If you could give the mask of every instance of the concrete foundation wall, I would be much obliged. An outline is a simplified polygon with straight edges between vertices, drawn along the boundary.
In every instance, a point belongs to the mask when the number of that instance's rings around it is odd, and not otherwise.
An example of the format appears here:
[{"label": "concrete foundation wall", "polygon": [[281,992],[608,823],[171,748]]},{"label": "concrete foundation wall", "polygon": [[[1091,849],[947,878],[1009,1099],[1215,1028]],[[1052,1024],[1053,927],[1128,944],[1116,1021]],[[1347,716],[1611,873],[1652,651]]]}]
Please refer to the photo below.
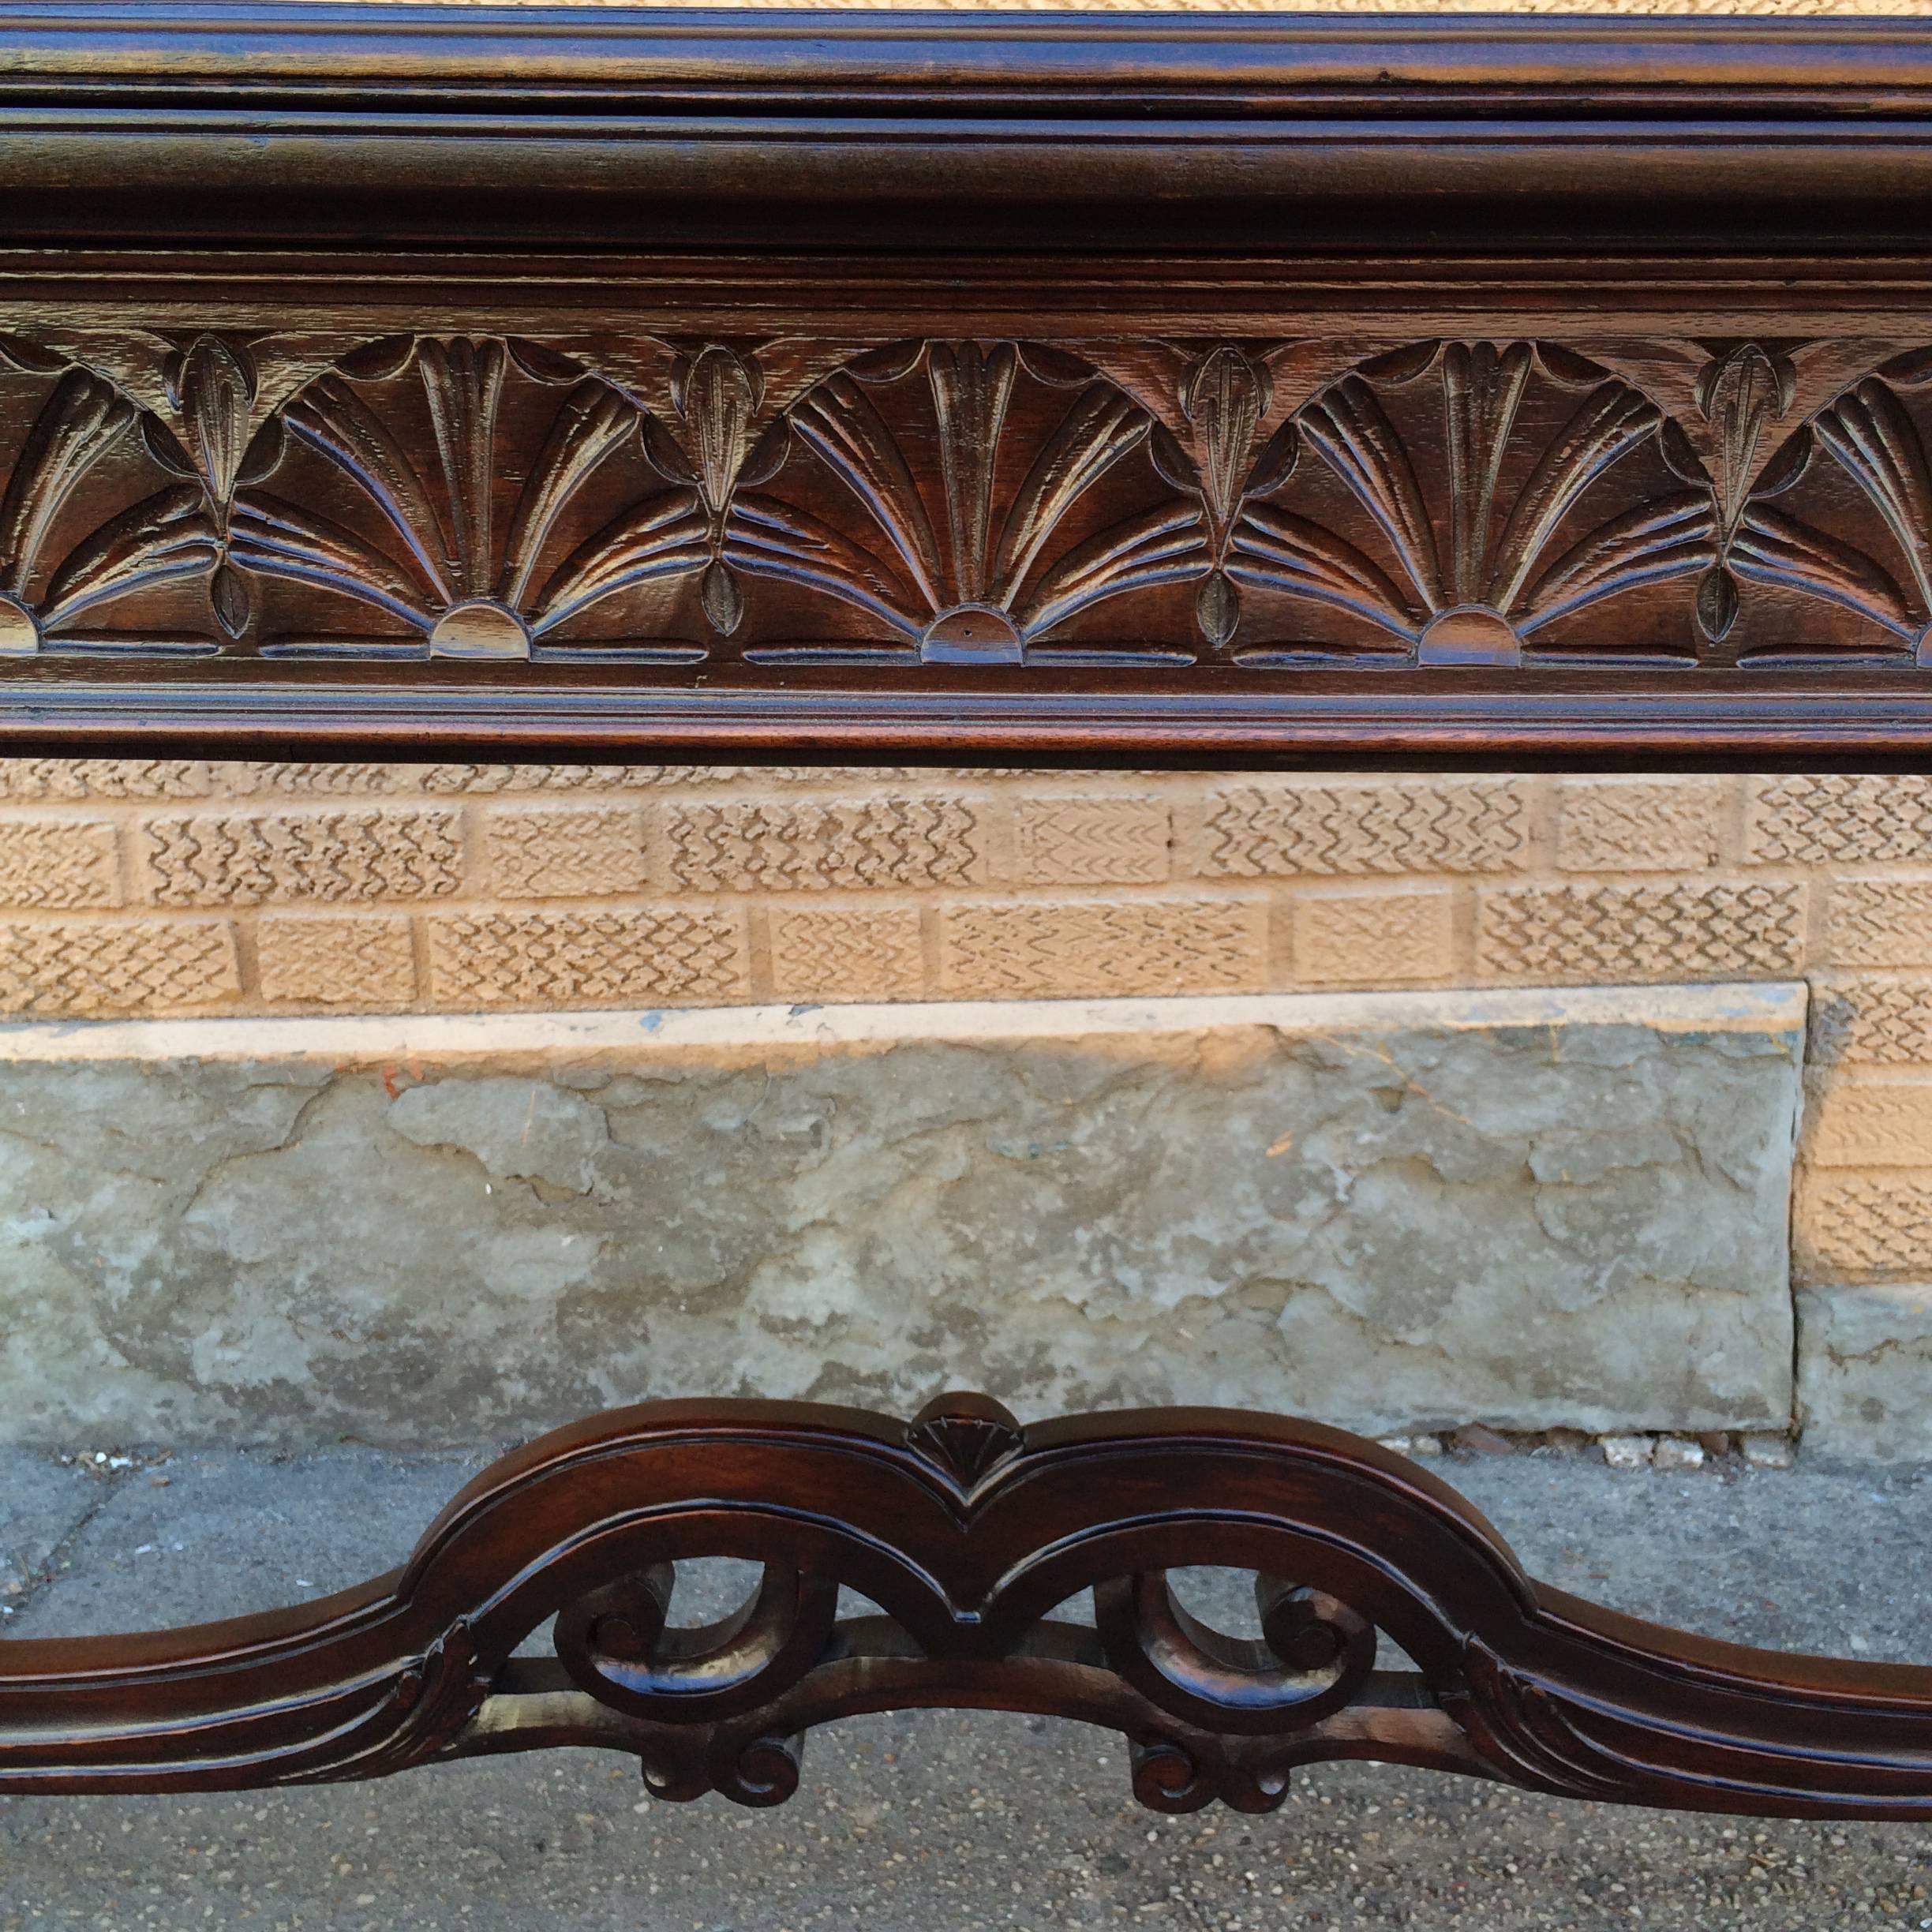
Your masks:
[{"label": "concrete foundation wall", "polygon": [[1793,1397],[1787,1211],[1800,1099],[1805,990],[1781,986],[767,1009],[588,1015],[28,1024],[0,1028],[0,1430],[13,1440],[274,1439],[469,1443],[644,1396],[711,1391],[859,1400],[908,1411],[942,1385],[983,1384],[1026,1412],[1166,1400],[1295,1410],[1376,1432],[1464,1423],[1601,1429],[1783,1428]]}]

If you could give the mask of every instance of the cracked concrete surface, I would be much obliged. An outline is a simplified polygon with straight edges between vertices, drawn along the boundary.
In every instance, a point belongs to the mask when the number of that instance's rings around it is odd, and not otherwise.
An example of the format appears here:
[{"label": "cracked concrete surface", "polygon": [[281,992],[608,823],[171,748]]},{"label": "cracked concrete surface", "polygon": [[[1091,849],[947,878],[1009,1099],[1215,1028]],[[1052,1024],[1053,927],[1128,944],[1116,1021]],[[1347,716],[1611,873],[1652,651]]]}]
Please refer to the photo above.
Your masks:
[{"label": "cracked concrete surface", "polygon": [[[1701,1818],[1541,1799],[1390,1767],[1342,1765],[1299,1774],[1282,1811],[1256,1819],[1217,1810],[1167,1820],[1132,1804],[1120,1741],[1069,1724],[938,1712],[856,1720],[813,1736],[799,1797],[771,1812],[648,1801],[627,1762],[578,1751],[437,1767],[378,1784],[181,1797],[0,1798],[0,1932],[181,1932],[210,1926],[300,1932],[406,1932],[406,1929],[801,1932],[861,1924],[882,1932],[1058,1932],[1141,1926],[1194,1932],[1456,1926],[1470,1932],[1690,1932],[1916,1927],[1932,1915],[1932,1827]],[[1620,1472],[1544,1453],[1436,1465],[1495,1521],[1536,1574],[1602,1601],[1738,1641],[1932,1664],[1932,1606],[1911,1582],[1932,1526],[1932,1470],[1826,1465],[1809,1455],[1787,1473],[1725,1464],[1693,1473]],[[202,1451],[88,1475],[18,1452],[0,1461],[0,1548],[55,1528],[66,1564],[1,1631],[51,1636],[234,1614],[336,1588],[390,1567],[489,1451],[408,1455],[341,1447],[300,1455]]]},{"label": "cracked concrete surface", "polygon": [[1800,1333],[1799,1396],[1800,1415],[1809,1435],[1841,1455],[1888,1461],[1916,1461],[1932,1456],[1932,1419],[1926,1398],[1928,1374],[1932,1372],[1932,1286],[1896,1283],[1837,1286],[1826,1290],[1800,1289],[1796,1299]]},{"label": "cracked concrete surface", "polygon": [[829,1009],[459,1022],[247,1021],[9,1029],[0,1065],[0,1435],[32,1443],[88,1432],[118,1440],[443,1442],[522,1432],[642,1397],[705,1391],[853,1400],[909,1413],[939,1384],[984,1386],[1025,1413],[1145,1402],[1211,1402],[1300,1411],[1378,1433],[1481,1421],[1516,1429],[1784,1428],[1792,1399],[1786,1212],[1799,1096],[1803,989],[1760,987]]}]

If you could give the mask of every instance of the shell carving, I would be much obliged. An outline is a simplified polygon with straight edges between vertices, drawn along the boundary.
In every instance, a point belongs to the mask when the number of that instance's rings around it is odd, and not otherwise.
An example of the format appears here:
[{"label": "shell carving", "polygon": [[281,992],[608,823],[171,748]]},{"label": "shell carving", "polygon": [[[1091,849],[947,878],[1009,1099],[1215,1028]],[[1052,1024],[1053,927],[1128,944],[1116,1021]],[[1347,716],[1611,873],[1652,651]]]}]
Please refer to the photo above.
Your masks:
[{"label": "shell carving", "polygon": [[[425,339],[374,345],[309,386],[281,414],[287,441],[331,471],[331,494],[353,513],[337,516],[280,487],[282,470],[237,497],[234,556],[247,570],[340,593],[404,627],[399,650],[455,658],[526,658],[534,643],[616,593],[702,568],[707,556],[704,505],[695,487],[658,488],[557,553],[594,481],[621,450],[639,448],[646,414],[613,386],[549,352],[498,339]],[[503,488],[506,470],[523,479],[513,494]]]},{"label": "shell carving", "polygon": [[0,660],[72,654],[466,661],[904,666],[1004,672],[1035,665],[1293,672],[1345,666],[1468,672],[1844,661],[1932,668],[1932,350],[1848,341],[1605,342],[1589,355],[1540,340],[1425,341],[1356,361],[1327,340],[1085,341],[1075,347],[975,337],[877,346],[843,340],[573,338],[571,351],[517,336],[440,335],[354,342],[193,328],[52,346],[0,335]]},{"label": "shell carving", "polygon": [[[1520,343],[1428,344],[1372,362],[1331,384],[1297,413],[1301,455],[1290,477],[1264,499],[1245,503],[1234,533],[1226,574],[1239,585],[1345,614],[1350,623],[1340,637],[1307,648],[1402,651],[1424,665],[1514,665],[1564,620],[1599,601],[1709,569],[1717,556],[1710,490],[1687,444],[1679,449],[1657,406],[1627,384],[1579,357]],[[1647,477],[1633,486],[1630,473],[1647,459]]]},{"label": "shell carving", "polygon": [[[930,663],[968,665],[1017,665],[1035,655],[1047,634],[1091,606],[1134,590],[1199,578],[1208,568],[1198,504],[1154,485],[1158,500],[1099,526],[1091,509],[1103,482],[1144,452],[1153,418],[1088,367],[1056,352],[964,342],[925,343],[864,358],[818,384],[790,411],[791,434],[811,459],[814,488],[790,468],[766,492],[739,492],[727,534],[726,561],[745,573],[788,580],[859,609],[893,642]],[[937,461],[917,459],[929,446]]]}]

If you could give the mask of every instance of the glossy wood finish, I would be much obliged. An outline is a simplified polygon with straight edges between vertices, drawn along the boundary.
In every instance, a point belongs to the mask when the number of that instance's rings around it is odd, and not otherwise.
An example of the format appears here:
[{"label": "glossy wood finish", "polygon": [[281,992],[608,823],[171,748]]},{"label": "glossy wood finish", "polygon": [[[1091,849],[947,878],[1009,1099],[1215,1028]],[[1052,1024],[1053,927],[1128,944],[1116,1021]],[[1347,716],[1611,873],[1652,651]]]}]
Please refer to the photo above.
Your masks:
[{"label": "glossy wood finish", "polygon": [[[1932,1816],[1932,1672],[1761,1652],[1653,1627],[1529,1581],[1492,1527],[1432,1476],[1372,1443],[1316,1425],[1226,1410],[1169,1410],[1099,1414],[1024,1428],[983,1396],[940,1398],[912,1423],[808,1403],[657,1402],[559,1431],[503,1459],[456,1498],[399,1571],[296,1611],[134,1638],[0,1642],[0,1792],[181,1790],[365,1778],[471,1754],[581,1744],[635,1754],[656,1795],[776,1803],[796,1788],[804,1734],[843,1715],[932,1705],[1040,1712],[1113,1728],[1129,1741],[1135,1794],[1156,1810],[1275,1807],[1295,1765],[1357,1756],[1487,1777],[1555,1795],[1747,1813],[1856,1817]],[[696,1631],[666,1626],[677,1563],[721,1555],[758,1560],[763,1580],[732,1616]],[[1254,1572],[1262,1638],[1207,1628],[1176,1601],[1165,1572],[1205,1563]],[[515,1659],[519,1642],[555,1616],[556,1661]],[[863,1592],[882,1614],[839,1618],[838,1586]],[[1401,1646],[1415,1670],[1377,1670],[1377,1636]],[[1052,1615],[1091,1588],[1095,1623]]]},{"label": "glossy wood finish", "polygon": [[27,751],[955,760],[1920,766],[1932,742],[1932,33],[1919,24],[762,13],[297,4],[139,9],[27,5],[0,13],[0,739]]},{"label": "glossy wood finish", "polygon": [[[1917,23],[634,13],[622,9],[245,4],[0,10],[0,751],[66,754],[1188,762],[1932,769],[1932,29]],[[0,1643],[0,1791],[179,1790],[369,1777],[467,1754],[588,1744],[634,1754],[657,1795],[775,1803],[796,1788],[804,1733],[852,1712],[942,1704],[1049,1713],[1121,1732],[1146,1803],[1271,1807],[1295,1764],[1346,1755],[1410,1762],[1583,1798],[1808,1816],[1932,1816],[1932,1672],[1747,1651],[1618,1617],[1528,1581],[1493,1532],[1436,1481],[1365,1441],[1266,1416],[1163,1410],[1021,1428],[985,1398],[952,1397],[912,1423],[802,1404],[664,1402],[590,1420],[505,1458],[453,1503],[402,1571],[315,1605],[174,1633]],[[749,1556],[764,1582],[731,1618],[698,1633],[666,1622],[678,1563]],[[1260,1638],[1207,1629],[1174,1596],[1166,1572],[1205,1563],[1254,1573]],[[554,1616],[554,1661],[512,1654]],[[1095,1624],[1052,1614],[1091,1589]],[[1417,1668],[1377,1669],[1378,1634]],[[841,1585],[882,1613],[841,1619]]]}]

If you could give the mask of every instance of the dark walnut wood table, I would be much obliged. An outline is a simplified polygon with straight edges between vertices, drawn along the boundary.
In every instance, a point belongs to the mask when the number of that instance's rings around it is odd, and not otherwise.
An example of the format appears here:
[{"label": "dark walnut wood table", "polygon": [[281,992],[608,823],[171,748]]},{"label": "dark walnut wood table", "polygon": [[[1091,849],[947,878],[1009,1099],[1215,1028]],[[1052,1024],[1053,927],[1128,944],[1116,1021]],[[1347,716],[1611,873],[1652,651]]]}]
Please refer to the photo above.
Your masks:
[{"label": "dark walnut wood table", "polygon": [[[1917,24],[685,12],[298,3],[12,6],[0,13],[0,745],[17,754],[1028,762],[1932,769],[1932,32]],[[1932,1817],[1932,1670],[1782,1655],[1653,1627],[1530,1580],[1481,1517],[1407,1461],[1317,1424],[1232,1411],[1158,1409],[1020,1426],[993,1401],[954,1395],[909,1421],[811,1404],[654,1402],[571,1425],[499,1462],[457,1497],[399,1571],[300,1608],[159,1634],[0,1642],[0,1792],[182,1790],[370,1777],[462,1754],[583,1744],[634,1754],[652,1792],[773,1803],[796,1787],[804,1734],[846,1713],[923,1705],[1046,1712],[1123,1732],[1137,1795],[1156,1809],[1279,1804],[1295,1764],[1350,1755],[1416,1764],[1580,1797],[1766,1814]],[[676,1563],[724,1555],[762,1563],[762,1583],[733,1617],[696,1631],[666,1619]],[[1166,1572],[1193,1564],[1252,1571],[1263,1639],[1207,1629],[1175,1600]],[[554,1661],[512,1654],[555,1616]],[[1094,1625],[1053,1614],[1091,1587]],[[841,1584],[883,1613],[841,1619]]]}]

